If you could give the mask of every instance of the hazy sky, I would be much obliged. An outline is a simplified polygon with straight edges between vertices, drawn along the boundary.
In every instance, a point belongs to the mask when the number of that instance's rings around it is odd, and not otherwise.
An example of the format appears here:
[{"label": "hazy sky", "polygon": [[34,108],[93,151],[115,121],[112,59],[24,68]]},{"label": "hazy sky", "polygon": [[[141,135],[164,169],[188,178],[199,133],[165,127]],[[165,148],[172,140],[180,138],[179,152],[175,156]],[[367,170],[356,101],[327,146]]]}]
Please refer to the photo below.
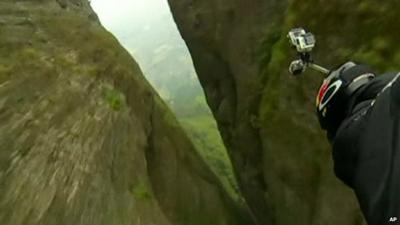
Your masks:
[{"label": "hazy sky", "polygon": [[104,27],[109,30],[132,55],[139,64],[146,77],[151,81],[161,80],[162,77],[167,77],[180,74],[185,74],[184,78],[191,79],[196,76],[190,55],[185,44],[180,35],[172,16],[167,0],[91,0],[92,7],[95,11]]},{"label": "hazy sky", "polygon": [[[108,28],[113,30],[113,32],[118,32],[122,29],[126,28],[126,26],[144,26],[157,18],[170,14],[169,6],[168,5],[167,0],[92,0],[91,4],[93,8],[99,16],[101,21],[104,26]],[[172,17],[171,20],[172,23]]]}]

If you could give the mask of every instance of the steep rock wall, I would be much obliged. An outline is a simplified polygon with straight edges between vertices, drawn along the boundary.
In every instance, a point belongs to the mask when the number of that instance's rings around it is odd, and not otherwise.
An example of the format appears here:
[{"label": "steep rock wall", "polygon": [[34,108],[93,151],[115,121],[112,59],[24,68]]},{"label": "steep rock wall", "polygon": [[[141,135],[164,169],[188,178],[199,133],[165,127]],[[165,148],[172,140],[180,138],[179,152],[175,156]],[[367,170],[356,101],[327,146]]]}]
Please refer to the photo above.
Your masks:
[{"label": "steep rock wall", "polygon": [[87,1],[71,0],[13,1],[8,0],[0,2],[0,224],[5,225],[92,225],[125,225],[134,224],[157,225],[252,224],[245,213],[224,193],[218,180],[197,154],[193,146],[177,123],[175,118],[143,77],[137,64],[112,36],[102,28]]}]

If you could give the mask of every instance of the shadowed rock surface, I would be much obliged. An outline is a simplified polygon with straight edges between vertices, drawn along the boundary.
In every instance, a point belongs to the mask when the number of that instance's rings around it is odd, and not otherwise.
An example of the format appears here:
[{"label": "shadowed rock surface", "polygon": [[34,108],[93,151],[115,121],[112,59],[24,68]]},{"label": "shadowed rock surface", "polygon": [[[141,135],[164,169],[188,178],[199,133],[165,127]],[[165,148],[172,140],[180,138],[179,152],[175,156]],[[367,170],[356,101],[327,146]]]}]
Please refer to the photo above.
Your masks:
[{"label": "shadowed rock surface", "polygon": [[285,34],[293,27],[303,26],[315,33],[318,41],[315,58],[320,59],[321,64],[335,66],[349,59],[367,63],[383,72],[397,65],[400,58],[398,46],[395,41],[399,26],[395,14],[400,3],[393,1],[382,2],[354,0],[350,1],[286,0],[253,0],[249,1],[207,0],[197,1],[169,0],[176,22],[191,52],[199,78],[205,90],[208,102],[216,118],[225,143],[231,156],[242,191],[259,224],[305,224],[364,224],[363,218],[353,192],[336,179],[333,172],[330,150],[324,134],[320,131],[314,111],[314,97],[322,76],[310,71],[300,79],[292,78],[287,71],[288,65],[295,55],[290,48]]},{"label": "shadowed rock surface", "polygon": [[193,146],[177,123],[174,117],[143,77],[137,64],[110,34],[103,29],[86,1],[74,0],[11,1],[7,0],[0,3],[0,225],[141,225],[215,225],[251,225],[248,215],[241,209],[223,192],[219,181],[197,154]]}]

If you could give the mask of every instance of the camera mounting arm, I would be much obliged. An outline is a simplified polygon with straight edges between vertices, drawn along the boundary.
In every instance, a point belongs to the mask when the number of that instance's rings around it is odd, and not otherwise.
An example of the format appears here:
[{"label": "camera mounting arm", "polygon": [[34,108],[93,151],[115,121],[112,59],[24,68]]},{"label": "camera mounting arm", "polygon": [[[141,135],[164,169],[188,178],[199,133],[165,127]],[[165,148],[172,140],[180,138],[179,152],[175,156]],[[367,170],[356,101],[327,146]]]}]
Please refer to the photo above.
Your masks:
[{"label": "camera mounting arm", "polygon": [[329,70],[323,67],[313,63],[309,63],[308,66],[308,67],[313,69],[324,74],[328,75],[330,72]]},{"label": "camera mounting arm", "polygon": [[311,32],[307,32],[302,28],[295,28],[289,31],[288,37],[293,47],[295,48],[299,55],[300,59],[294,61],[290,64],[289,71],[294,75],[299,75],[304,72],[308,67],[324,74],[329,74],[330,71],[327,69],[314,63],[311,56],[312,51],[315,46],[316,41],[314,36]]}]

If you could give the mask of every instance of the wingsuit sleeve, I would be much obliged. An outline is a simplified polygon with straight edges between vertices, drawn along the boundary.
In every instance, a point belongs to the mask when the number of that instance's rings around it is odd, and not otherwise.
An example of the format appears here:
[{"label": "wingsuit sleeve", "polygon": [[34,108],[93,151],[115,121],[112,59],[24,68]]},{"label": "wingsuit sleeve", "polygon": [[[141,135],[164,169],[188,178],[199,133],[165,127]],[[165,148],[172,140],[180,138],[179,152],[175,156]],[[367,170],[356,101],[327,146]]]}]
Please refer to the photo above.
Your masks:
[{"label": "wingsuit sleeve", "polygon": [[392,73],[380,76],[371,82],[363,91],[363,100],[355,106],[352,114],[344,120],[339,129],[332,144],[333,146],[333,155],[335,174],[345,183],[353,189],[356,195],[363,213],[369,225],[400,224],[400,78],[396,79],[397,74]]}]

